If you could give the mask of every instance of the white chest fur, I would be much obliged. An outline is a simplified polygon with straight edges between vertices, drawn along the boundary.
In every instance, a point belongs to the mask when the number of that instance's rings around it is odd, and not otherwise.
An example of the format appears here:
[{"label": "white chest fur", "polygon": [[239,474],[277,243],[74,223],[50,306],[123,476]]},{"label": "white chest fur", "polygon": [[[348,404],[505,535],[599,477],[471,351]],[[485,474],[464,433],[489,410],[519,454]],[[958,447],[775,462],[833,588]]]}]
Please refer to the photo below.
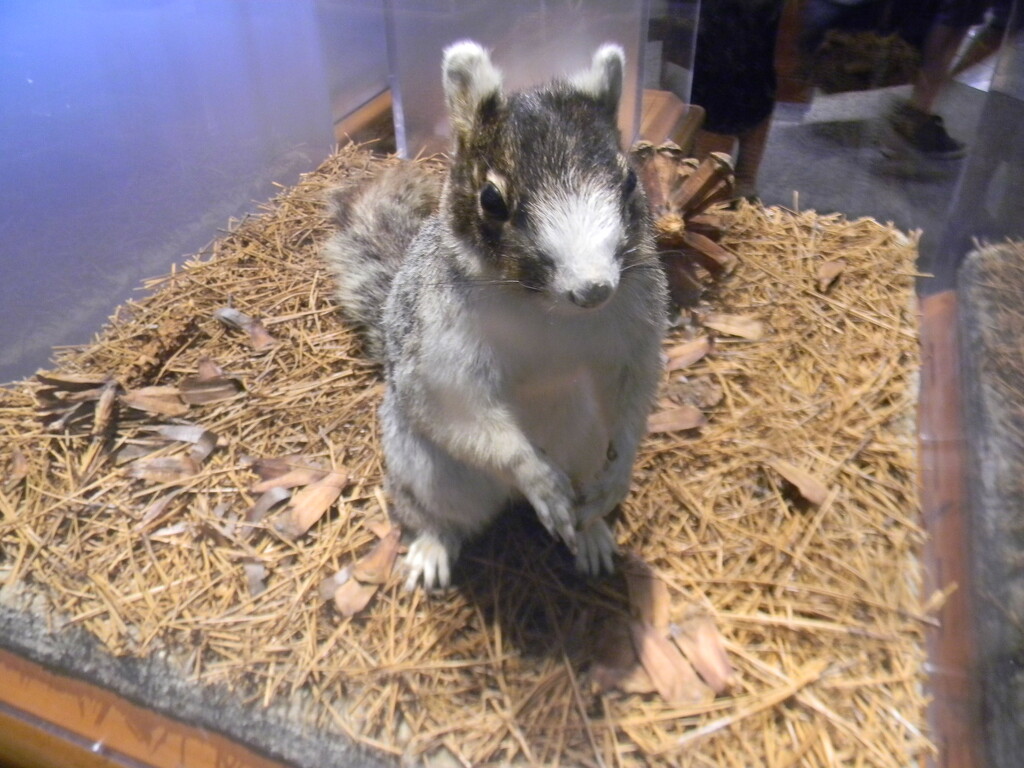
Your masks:
[{"label": "white chest fur", "polygon": [[501,394],[528,439],[578,485],[591,481],[606,466],[609,442],[617,427],[624,367],[627,363],[628,344],[622,333],[621,305],[616,296],[598,310],[581,310],[544,297],[516,292],[505,293],[475,307],[475,318],[495,365],[500,369]]}]

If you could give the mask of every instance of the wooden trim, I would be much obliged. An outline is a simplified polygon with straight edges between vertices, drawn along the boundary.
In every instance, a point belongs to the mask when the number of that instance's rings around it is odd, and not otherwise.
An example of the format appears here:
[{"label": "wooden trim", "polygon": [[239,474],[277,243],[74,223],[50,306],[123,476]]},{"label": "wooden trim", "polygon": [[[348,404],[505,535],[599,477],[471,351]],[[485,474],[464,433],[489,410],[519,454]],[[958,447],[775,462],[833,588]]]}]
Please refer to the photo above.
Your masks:
[{"label": "wooden trim", "polygon": [[641,113],[641,125],[639,133],[640,139],[656,144],[659,144],[671,137],[686,113],[686,105],[676,96],[672,92],[648,89],[643,91]]},{"label": "wooden trim", "polygon": [[83,740],[62,729],[56,729],[23,712],[0,705],[0,766],[7,768],[53,768],[68,766],[79,768],[108,768],[124,765],[115,761],[111,755],[92,751]]},{"label": "wooden trim", "polygon": [[963,422],[957,331],[957,300],[954,291],[945,291],[922,299],[920,313],[921,376],[919,406],[919,450],[920,496],[924,526],[928,536],[923,553],[924,574],[923,599],[954,584],[956,588],[936,614],[941,626],[927,631],[926,642],[930,671],[928,687],[932,700],[929,710],[929,724],[940,753],[927,762],[936,768],[982,768],[980,691],[977,672],[972,603],[974,596],[969,540],[969,509],[967,501],[966,437]]},{"label": "wooden trim", "polygon": [[703,124],[706,111],[700,106],[684,104],[675,94],[668,91],[647,89],[643,91],[641,125],[639,138],[657,145],[669,139],[678,144],[685,154],[689,154],[697,132]]},{"label": "wooden trim", "polygon": [[350,139],[358,141],[377,137],[368,134],[376,130],[381,121],[385,120],[392,108],[392,95],[391,90],[387,89],[371,99],[360,107],[336,121],[334,125],[334,134],[337,141],[345,142]]},{"label": "wooden trim", "polygon": [[97,685],[53,672],[40,665],[0,648],[0,765],[16,768],[107,768],[127,766],[149,768],[286,768],[286,764],[269,759],[219,733],[187,724],[131,702]]}]

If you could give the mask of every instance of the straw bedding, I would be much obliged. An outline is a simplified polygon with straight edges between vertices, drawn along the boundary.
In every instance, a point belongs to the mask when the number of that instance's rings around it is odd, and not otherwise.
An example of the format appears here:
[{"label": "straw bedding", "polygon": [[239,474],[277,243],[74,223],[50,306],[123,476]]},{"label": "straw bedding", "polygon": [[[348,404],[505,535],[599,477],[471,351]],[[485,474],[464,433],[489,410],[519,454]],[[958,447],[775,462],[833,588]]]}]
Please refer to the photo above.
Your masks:
[{"label": "straw bedding", "polygon": [[[735,674],[725,694],[670,705],[647,683],[600,687],[594,672],[634,607],[621,575],[588,583],[574,576],[568,554],[526,514],[512,514],[461,557],[454,590],[436,597],[402,591],[397,571],[348,619],[322,593],[323,582],[373,549],[386,517],[375,408],[381,393],[380,373],[361,356],[358,339],[337,315],[318,250],[328,233],[324,190],[390,163],[350,146],[173,273],[147,283],[148,297],[125,304],[90,346],[58,351],[56,378],[21,382],[0,393],[0,572],[5,600],[43,603],[57,633],[66,625],[83,625],[117,654],[171,653],[199,685],[224,684],[254,706],[289,700],[299,718],[408,761],[445,765],[904,766],[931,748],[923,730],[922,632],[932,620],[920,594],[916,553],[922,540],[915,494],[914,384],[917,350],[911,301],[914,242],[879,222],[746,205],[727,216],[727,244],[740,263],[672,333],[666,350],[708,335],[713,344],[702,358],[665,375],[661,411],[694,405],[702,414],[700,426],[652,433],[642,448],[630,496],[616,525],[620,546],[664,583],[669,620],[676,626],[697,611],[714,619]],[[302,536],[283,535],[280,508],[255,513],[258,460],[284,458],[332,473],[336,499]],[[226,306],[262,321],[237,327],[214,316]],[[184,396],[201,371],[221,396]],[[213,438],[154,428],[187,422]],[[835,283],[822,282],[821,264],[838,259]],[[140,389],[158,401],[147,410],[131,404]],[[748,323],[739,329],[721,325],[721,315]]]}]

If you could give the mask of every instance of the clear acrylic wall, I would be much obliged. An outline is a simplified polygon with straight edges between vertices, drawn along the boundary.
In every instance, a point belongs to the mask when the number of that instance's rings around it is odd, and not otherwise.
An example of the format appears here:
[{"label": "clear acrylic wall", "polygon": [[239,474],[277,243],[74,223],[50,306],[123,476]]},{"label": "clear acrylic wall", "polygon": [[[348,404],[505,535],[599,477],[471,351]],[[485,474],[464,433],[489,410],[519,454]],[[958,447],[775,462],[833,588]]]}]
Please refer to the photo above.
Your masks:
[{"label": "clear acrylic wall", "polygon": [[469,37],[491,49],[494,62],[502,70],[507,88],[516,89],[548,80],[554,75],[571,73],[589,66],[592,52],[604,42],[616,42],[624,48],[627,59],[626,85],[620,115],[620,126],[627,140],[633,136],[639,124],[640,93],[635,83],[643,82],[643,43],[646,39],[647,0],[525,0],[513,3],[496,0],[392,0],[388,4],[388,47],[399,153],[409,156],[446,150],[448,129],[440,73],[441,51],[449,44]]},{"label": "clear acrylic wall", "polygon": [[231,218],[241,216],[275,193],[275,183],[287,185],[318,165],[333,148],[332,112],[355,107],[387,86],[382,2],[357,0],[6,0],[0,7],[0,231],[0,382],[26,376],[47,363],[52,345],[87,343],[116,306],[131,296],[142,279],[167,272],[171,264],[204,247]]}]

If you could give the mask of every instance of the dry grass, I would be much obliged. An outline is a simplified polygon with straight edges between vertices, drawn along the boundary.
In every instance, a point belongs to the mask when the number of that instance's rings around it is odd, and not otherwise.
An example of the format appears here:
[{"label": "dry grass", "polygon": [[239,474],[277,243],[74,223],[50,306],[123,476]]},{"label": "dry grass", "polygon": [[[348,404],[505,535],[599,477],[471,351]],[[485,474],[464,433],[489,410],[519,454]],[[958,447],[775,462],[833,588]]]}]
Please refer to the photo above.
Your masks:
[{"label": "dry grass", "polygon": [[[54,621],[85,626],[118,654],[145,654],[168,647],[200,684],[227,684],[247,701],[265,703],[299,695],[314,721],[389,753],[423,759],[446,752],[462,765],[530,764],[580,766],[904,766],[930,746],[923,735],[922,630],[929,621],[919,596],[914,420],[917,345],[911,310],[913,242],[878,222],[746,206],[729,216],[728,243],[740,264],[709,299],[716,312],[755,316],[765,336],[756,342],[718,334],[707,357],[665,378],[664,398],[698,405],[708,420],[699,430],[654,435],[645,443],[618,530],[620,544],[654,566],[669,586],[674,621],[695,603],[714,613],[740,680],[731,695],[690,707],[668,706],[655,696],[595,692],[588,665],[608,621],[630,610],[621,576],[589,584],[576,579],[566,554],[526,515],[512,515],[462,557],[452,593],[430,597],[402,592],[397,575],[353,619],[342,619],[318,593],[321,581],[369,550],[377,539],[367,523],[384,518],[375,408],[382,390],[377,371],[360,356],[357,339],[336,315],[317,250],[328,231],[322,201],[325,188],[382,163],[351,146],[211,245],[210,253],[147,285],[153,295],[123,307],[92,345],[59,353],[61,371],[111,375],[123,389],[180,382],[210,356],[245,389],[227,400],[189,407],[185,418],[218,435],[218,449],[177,478],[129,471],[133,455],[160,446],[155,456],[186,457],[192,445],[155,440],[145,427],[176,420],[120,409],[104,431],[86,407],[62,429],[44,426],[36,412],[42,384],[29,380],[0,393],[0,468],[7,462],[8,482],[0,488],[0,575],[7,586],[44,597]],[[337,504],[304,535],[293,541],[274,530],[274,514],[248,528],[244,517],[256,499],[248,457],[281,457],[295,453],[346,473],[349,479]],[[256,354],[245,333],[215,320],[212,313],[227,304],[260,319],[277,343]],[[808,503],[772,467],[779,460],[804,470],[828,488],[823,504]],[[827,294],[816,289],[820,264],[841,256],[847,264]],[[688,322],[666,344],[703,332]],[[267,569],[261,592],[256,564]]]}]

